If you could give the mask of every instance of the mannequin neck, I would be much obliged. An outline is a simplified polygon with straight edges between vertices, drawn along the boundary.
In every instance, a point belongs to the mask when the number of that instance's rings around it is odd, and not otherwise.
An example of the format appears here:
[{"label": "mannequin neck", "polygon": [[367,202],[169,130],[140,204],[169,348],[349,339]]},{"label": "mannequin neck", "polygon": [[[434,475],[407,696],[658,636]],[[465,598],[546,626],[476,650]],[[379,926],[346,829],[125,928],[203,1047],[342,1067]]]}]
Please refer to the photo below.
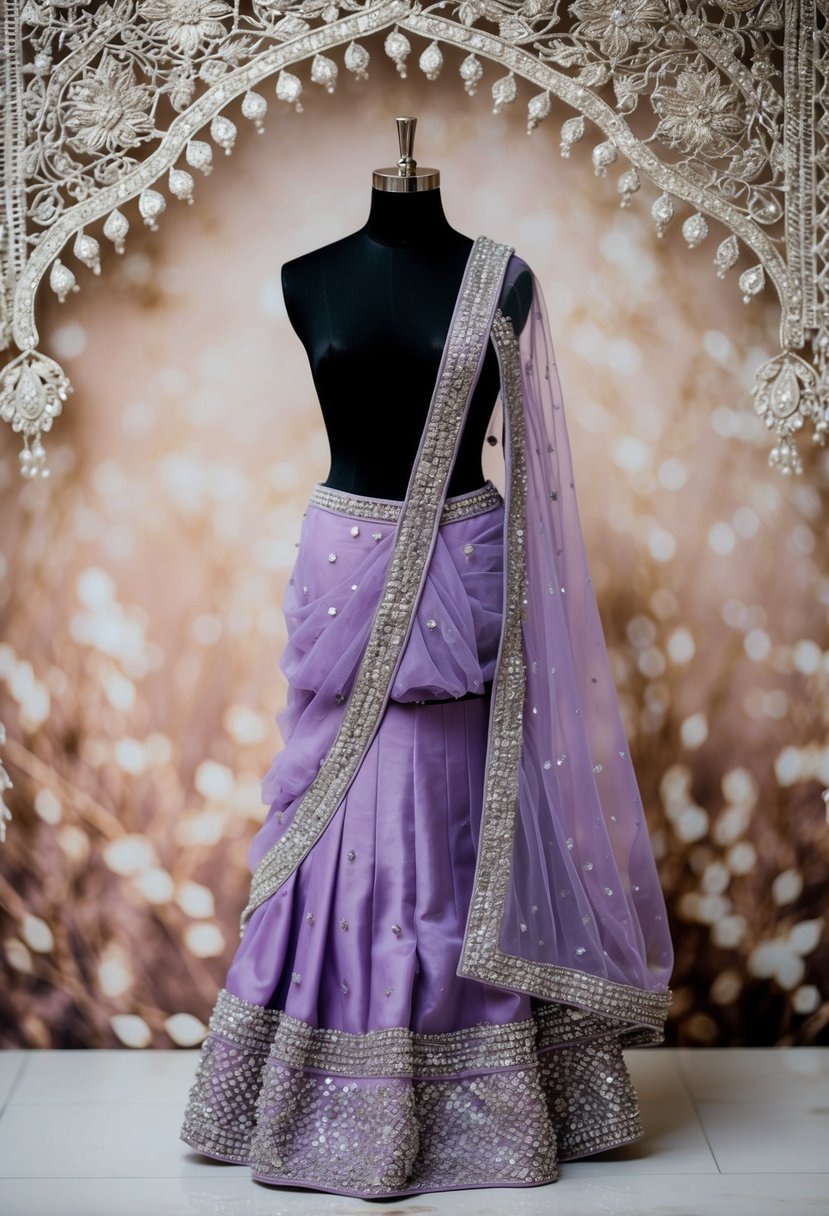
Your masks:
[{"label": "mannequin neck", "polygon": [[460,235],[449,225],[444,213],[439,187],[410,194],[380,190],[372,186],[370,212],[363,231],[371,240],[384,245],[413,248],[420,247],[432,248]]}]

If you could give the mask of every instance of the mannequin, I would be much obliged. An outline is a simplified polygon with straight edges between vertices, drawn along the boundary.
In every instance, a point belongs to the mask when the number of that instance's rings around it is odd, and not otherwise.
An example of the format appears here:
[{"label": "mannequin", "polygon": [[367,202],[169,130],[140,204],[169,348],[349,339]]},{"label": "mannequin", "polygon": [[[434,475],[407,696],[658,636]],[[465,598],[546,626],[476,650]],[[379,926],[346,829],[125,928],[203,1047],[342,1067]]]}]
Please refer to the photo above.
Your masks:
[{"label": "mannequin", "polygon": [[[284,599],[287,640],[279,665],[289,685],[278,720],[284,740],[260,786],[266,814],[248,849],[251,891],[240,921],[241,940],[214,1006],[179,1136],[198,1152],[249,1167],[255,1181],[375,1200],[442,1190],[547,1184],[559,1178],[559,1163],[617,1147],[645,1135],[622,1048],[662,1042],[673,956],[665,904],[644,820],[580,527],[563,398],[540,283],[512,246],[482,235],[469,245],[445,223],[433,171],[414,173],[405,157],[387,192],[375,176],[370,219],[362,231],[285,268],[290,315],[308,350],[333,443],[330,481],[311,490]],[[479,488],[481,441],[498,390],[506,424],[503,494],[493,483]],[[480,383],[490,337],[495,355]],[[444,347],[453,357],[437,370]]]},{"label": "mannequin", "polygon": [[[289,320],[306,349],[329,440],[331,464],[324,486],[364,495],[403,500],[422,433],[454,305],[473,241],[450,226],[443,211],[437,170],[417,168],[411,154],[416,119],[397,118],[402,157],[395,168],[374,171],[369,216],[363,228],[339,240],[287,262],[282,269],[282,288]],[[485,484],[480,455],[499,389],[497,358],[490,340],[470,406],[447,491],[448,497],[473,491]],[[525,269],[505,294],[503,308],[519,334],[527,318],[532,294],[531,274]]]}]

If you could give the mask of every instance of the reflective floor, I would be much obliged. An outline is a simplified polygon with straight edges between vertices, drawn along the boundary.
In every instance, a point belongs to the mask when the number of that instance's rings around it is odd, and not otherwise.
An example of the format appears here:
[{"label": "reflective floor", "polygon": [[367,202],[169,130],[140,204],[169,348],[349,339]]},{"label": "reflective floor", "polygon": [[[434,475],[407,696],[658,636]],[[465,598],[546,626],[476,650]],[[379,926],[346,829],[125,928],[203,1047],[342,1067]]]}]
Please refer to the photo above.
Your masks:
[{"label": "reflective floor", "polygon": [[548,1186],[519,1189],[479,1189],[372,1202],[306,1190],[272,1187],[252,1181],[248,1169],[204,1159],[177,1139],[182,1113],[195,1068],[197,1051],[0,1051],[0,1212],[5,1216],[171,1216],[199,1214],[288,1216],[294,1214],[397,1213],[532,1216],[759,1216],[786,1211],[787,1216],[829,1216],[829,1049],[672,1049],[657,1047],[627,1050],[625,1054],[640,1100],[646,1136],[635,1144],[561,1165],[561,1178]]}]

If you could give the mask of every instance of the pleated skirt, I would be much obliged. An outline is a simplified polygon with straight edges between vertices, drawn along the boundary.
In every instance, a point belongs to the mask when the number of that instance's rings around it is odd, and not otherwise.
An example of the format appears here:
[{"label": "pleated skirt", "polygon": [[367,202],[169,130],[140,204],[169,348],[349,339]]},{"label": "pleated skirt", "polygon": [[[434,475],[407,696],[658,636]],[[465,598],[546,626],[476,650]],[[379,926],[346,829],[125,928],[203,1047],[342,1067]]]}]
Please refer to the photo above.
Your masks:
[{"label": "pleated skirt", "polygon": [[[386,710],[358,771],[330,821],[288,878],[253,911],[211,1015],[179,1136],[207,1157],[249,1165],[254,1179],[368,1199],[477,1187],[542,1185],[559,1178],[558,1164],[638,1139],[644,1134],[637,1099],[613,1025],[587,1011],[457,975],[473,883],[481,818],[492,676],[497,655],[501,599],[503,503],[493,488],[448,500],[426,583]],[[393,535],[393,502],[316,489],[308,506],[285,604],[290,639],[281,663],[289,679],[289,702],[282,719],[285,743],[262,786],[270,811],[250,850],[251,868],[277,842],[316,767],[314,757],[331,737],[377,606]],[[320,697],[331,696],[333,723],[320,714]]]}]

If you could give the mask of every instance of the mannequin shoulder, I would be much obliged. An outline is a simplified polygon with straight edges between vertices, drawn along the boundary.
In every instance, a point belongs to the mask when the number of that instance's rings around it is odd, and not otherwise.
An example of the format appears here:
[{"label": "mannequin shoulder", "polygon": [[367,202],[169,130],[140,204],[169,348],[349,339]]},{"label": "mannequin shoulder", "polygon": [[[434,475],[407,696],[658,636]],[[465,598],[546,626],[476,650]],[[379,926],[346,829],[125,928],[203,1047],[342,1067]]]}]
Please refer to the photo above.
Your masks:
[{"label": "mannequin shoulder", "polygon": [[302,254],[285,262],[281,269],[281,283],[287,311],[290,319],[300,318],[307,308],[313,307],[321,292],[336,298],[343,286],[347,285],[359,271],[361,250],[358,234],[350,234],[335,241]]}]

